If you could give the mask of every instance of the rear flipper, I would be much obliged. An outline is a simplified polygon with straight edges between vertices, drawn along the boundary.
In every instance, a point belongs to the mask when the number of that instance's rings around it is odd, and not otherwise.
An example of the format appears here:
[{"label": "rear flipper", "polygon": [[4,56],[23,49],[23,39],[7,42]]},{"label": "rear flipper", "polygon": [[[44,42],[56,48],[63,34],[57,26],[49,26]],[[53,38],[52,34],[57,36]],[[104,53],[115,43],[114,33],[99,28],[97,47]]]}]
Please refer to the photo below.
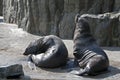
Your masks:
[{"label": "rear flipper", "polygon": [[96,56],[90,59],[89,60],[85,67],[81,72],[81,70],[76,72],[73,73],[80,76],[86,75],[95,76],[104,72],[107,71],[109,64],[108,59],[107,61],[104,57],[97,55],[99,56]]},{"label": "rear flipper", "polygon": [[83,69],[81,71],[81,69],[78,71],[73,71],[70,73],[76,75],[80,76],[87,75],[89,73],[89,69],[87,68]]},{"label": "rear flipper", "polygon": [[[103,72],[105,72],[105,71],[101,71],[101,72],[90,72],[90,69],[86,68],[82,70],[79,70],[79,71],[72,71],[71,74],[78,75],[78,76],[84,76],[84,75],[95,76],[99,74],[102,74]],[[107,71],[107,70],[106,71]]]},{"label": "rear flipper", "polygon": [[90,69],[88,68],[83,69],[81,72],[78,72],[80,73],[76,75],[80,76],[87,75],[88,74]]}]

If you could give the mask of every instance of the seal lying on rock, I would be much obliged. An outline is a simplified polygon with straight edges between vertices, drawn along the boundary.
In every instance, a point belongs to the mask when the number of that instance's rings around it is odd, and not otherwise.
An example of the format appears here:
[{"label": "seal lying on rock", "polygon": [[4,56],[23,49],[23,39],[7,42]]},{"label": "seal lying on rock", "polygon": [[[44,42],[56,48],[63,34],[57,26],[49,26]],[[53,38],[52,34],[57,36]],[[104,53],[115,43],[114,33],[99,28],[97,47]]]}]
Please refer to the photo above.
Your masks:
[{"label": "seal lying on rock", "polygon": [[79,72],[73,73],[80,76],[88,74],[86,75],[95,75],[99,74],[99,73],[104,71],[108,69],[109,63],[108,57],[107,56],[105,52],[97,45],[96,41],[91,34],[90,31],[89,25],[87,21],[84,17],[80,17],[80,16],[78,13],[75,18],[76,27],[75,29],[73,43],[74,41],[74,47],[73,47],[74,49],[73,54],[80,67],[80,68],[84,69],[81,71],[77,71]]},{"label": "seal lying on rock", "polygon": [[40,67],[48,68],[52,68],[61,66],[66,64],[68,57],[68,52],[66,47],[61,39],[56,36],[52,35],[48,35],[50,36],[45,36],[35,41],[30,43],[28,47],[26,49],[24,53],[24,55],[29,55],[29,54],[31,55],[30,58],[32,62],[36,65]]}]

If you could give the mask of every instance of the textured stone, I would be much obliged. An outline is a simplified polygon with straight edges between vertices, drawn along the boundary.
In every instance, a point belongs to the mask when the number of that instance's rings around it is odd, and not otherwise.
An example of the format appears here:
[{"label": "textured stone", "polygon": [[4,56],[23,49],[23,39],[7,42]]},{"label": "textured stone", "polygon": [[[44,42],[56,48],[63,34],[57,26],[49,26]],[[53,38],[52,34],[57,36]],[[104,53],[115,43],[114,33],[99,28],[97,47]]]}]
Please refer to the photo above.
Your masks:
[{"label": "textured stone", "polygon": [[[93,76],[89,77],[89,76],[82,77],[71,74],[70,73],[71,70],[79,70],[79,68],[71,68],[73,63],[71,59],[66,66],[66,67],[52,69],[38,68],[38,67],[33,70],[29,67],[28,62],[28,57],[23,56],[22,54],[27,46],[28,46],[31,41],[35,40],[40,38],[40,36],[37,36],[30,34],[27,33],[18,28],[17,27],[16,25],[12,24],[0,23],[0,56],[0,64],[1,66],[7,64],[22,64],[24,72],[24,75],[22,79],[7,79],[10,80],[119,80],[120,78],[120,47],[109,47],[103,48],[107,54],[110,60],[110,64],[109,71],[97,76]],[[69,54],[72,59],[73,57],[72,53],[73,51],[73,41],[71,40],[63,40],[66,45],[66,46],[68,49]],[[8,80],[6,79],[0,79],[1,80]]]},{"label": "textured stone", "polygon": [[102,46],[120,46],[120,13],[104,13],[106,14],[101,14],[97,15],[85,14],[81,16],[84,17],[88,20],[88,21],[90,25],[91,31],[94,36],[97,40],[98,43]]},{"label": "textured stone", "polygon": [[3,17],[0,17],[0,22],[3,22]]},{"label": "textured stone", "polygon": [[4,0],[0,0],[0,16],[2,16],[2,11],[3,13],[2,9],[3,11],[3,3],[2,5],[3,1]]},{"label": "textured stone", "polygon": [[115,0],[114,9],[116,11],[120,11],[120,0]]},{"label": "textured stone", "polygon": [[23,75],[24,75],[22,68],[22,65],[18,64],[14,64],[14,65],[0,66],[0,78],[4,78],[13,77],[18,76],[16,77]]},{"label": "textured stone", "polygon": [[[20,28],[22,28],[27,31],[34,34],[46,35],[49,34],[56,34],[57,36],[58,32],[58,23],[59,23],[63,8],[63,6],[60,6],[64,4],[63,1],[64,0],[9,0],[7,1],[8,2],[4,1],[4,17],[6,22],[15,23],[17,23],[18,24]],[[9,10],[8,8],[9,6]],[[14,5],[11,5],[12,4]]]},{"label": "textured stone", "polygon": [[[53,34],[65,39],[72,39],[73,37],[74,30],[75,26],[74,21],[74,17],[77,13],[84,14],[88,13],[97,15],[98,14],[104,14],[108,13],[112,14],[114,12],[118,12],[119,14],[120,6],[119,4],[120,2],[119,0],[6,0],[3,1],[4,6],[3,13],[5,22],[14,23],[18,24],[18,27],[30,33],[40,35],[44,35]],[[101,27],[103,27],[104,26],[106,22],[110,25],[114,25],[114,24],[110,22],[110,23],[104,20],[103,21]],[[89,22],[95,26],[98,26],[98,23],[92,21],[93,23]],[[109,45],[117,45],[115,44],[118,42],[113,43],[115,42],[110,41]],[[91,30],[95,33],[97,33],[93,31],[97,31],[95,29]],[[116,29],[115,29],[111,31],[114,33]],[[108,46],[108,42],[107,44],[106,42],[105,46]],[[119,34],[117,31],[115,34]],[[116,24],[115,24],[116,26],[118,25]],[[103,39],[106,40],[108,39]],[[97,35],[99,35],[98,33]],[[102,43],[101,45],[103,45]],[[106,31],[105,32],[106,34]],[[104,35],[104,32],[103,33]]]}]

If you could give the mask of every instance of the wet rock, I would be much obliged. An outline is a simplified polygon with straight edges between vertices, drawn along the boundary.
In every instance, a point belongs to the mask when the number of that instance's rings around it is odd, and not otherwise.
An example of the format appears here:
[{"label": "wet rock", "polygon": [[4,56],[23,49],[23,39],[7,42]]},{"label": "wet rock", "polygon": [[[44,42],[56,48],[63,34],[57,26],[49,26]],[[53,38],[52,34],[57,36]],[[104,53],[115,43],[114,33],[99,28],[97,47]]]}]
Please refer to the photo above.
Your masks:
[{"label": "wet rock", "polygon": [[15,77],[13,78],[17,77],[17,78],[23,75],[24,75],[24,74],[23,70],[22,65],[18,64],[14,64],[14,65],[0,66],[0,78],[10,78]]}]

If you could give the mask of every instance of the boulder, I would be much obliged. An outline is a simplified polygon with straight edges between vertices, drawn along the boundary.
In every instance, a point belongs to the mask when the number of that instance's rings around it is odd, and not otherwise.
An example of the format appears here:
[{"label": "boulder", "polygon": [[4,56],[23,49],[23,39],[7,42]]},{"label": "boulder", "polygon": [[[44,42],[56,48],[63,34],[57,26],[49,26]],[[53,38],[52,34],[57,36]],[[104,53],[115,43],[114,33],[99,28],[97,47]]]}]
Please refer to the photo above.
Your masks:
[{"label": "boulder", "polygon": [[22,65],[18,64],[12,64],[14,65],[1,66],[0,67],[0,78],[4,78],[17,77],[24,75],[24,74],[23,70]]},{"label": "boulder", "polygon": [[85,17],[88,21],[88,22],[90,25],[91,31],[93,35],[97,40],[97,43],[102,46],[120,46],[120,13],[118,12],[114,13],[109,13],[101,14],[97,15],[87,14],[82,15],[82,17]]}]

